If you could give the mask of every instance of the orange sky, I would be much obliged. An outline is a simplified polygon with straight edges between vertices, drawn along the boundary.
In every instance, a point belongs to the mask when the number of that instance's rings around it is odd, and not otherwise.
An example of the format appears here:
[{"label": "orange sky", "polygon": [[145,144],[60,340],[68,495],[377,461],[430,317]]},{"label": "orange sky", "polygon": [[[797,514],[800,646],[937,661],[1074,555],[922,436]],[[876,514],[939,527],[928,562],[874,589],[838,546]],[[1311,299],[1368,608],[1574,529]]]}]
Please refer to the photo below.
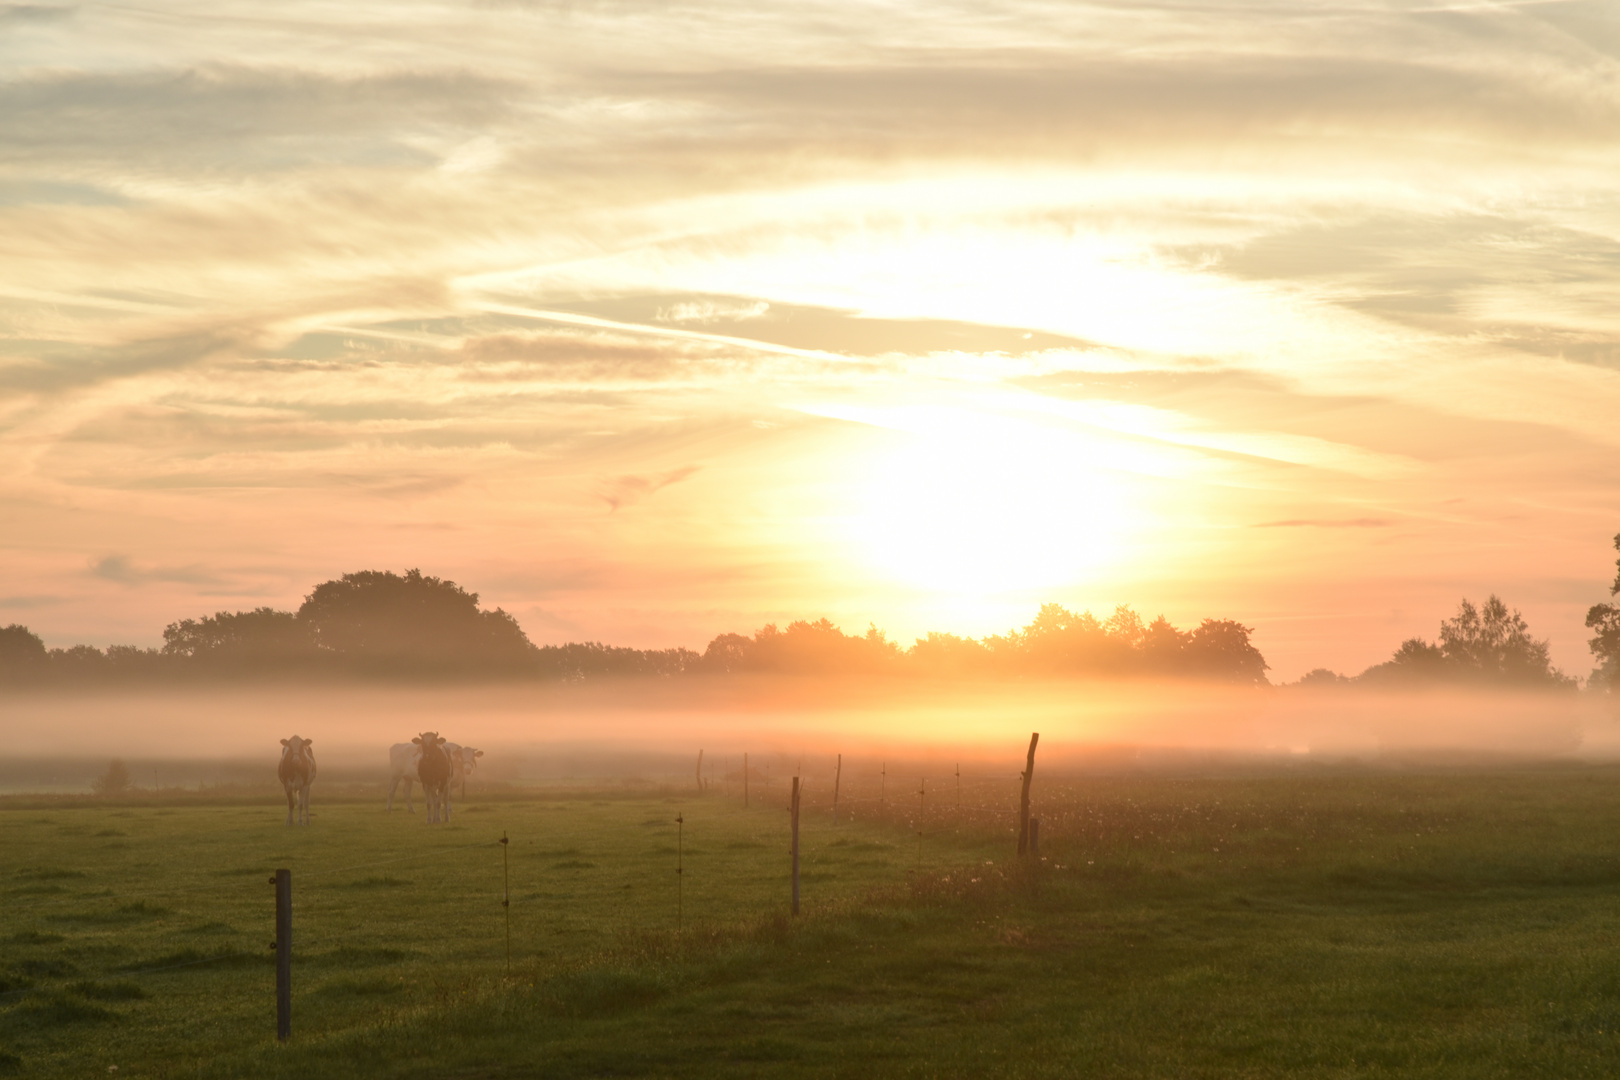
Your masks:
[{"label": "orange sky", "polygon": [[238,3],[0,7],[0,623],[24,622],[52,643],[157,643],[168,620],[264,604],[293,607],[315,582],[364,567],[446,575],[517,615],[533,640],[701,646],[715,633],[822,614],[852,630],[991,632],[1026,623],[1040,603],[1244,620],[1282,680],[1319,665],[1357,672],[1491,590],[1522,610],[1567,672],[1589,671],[1581,614],[1607,595],[1620,502],[1620,15],[1611,3],[944,4]]}]

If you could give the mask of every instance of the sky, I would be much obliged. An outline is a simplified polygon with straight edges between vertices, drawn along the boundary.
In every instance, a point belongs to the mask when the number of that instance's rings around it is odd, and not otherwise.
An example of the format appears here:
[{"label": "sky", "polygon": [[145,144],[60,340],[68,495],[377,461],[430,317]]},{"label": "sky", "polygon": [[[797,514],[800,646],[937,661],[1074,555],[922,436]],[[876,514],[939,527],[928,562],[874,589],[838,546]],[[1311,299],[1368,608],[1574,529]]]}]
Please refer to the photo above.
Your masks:
[{"label": "sky", "polygon": [[1026,623],[1046,601],[1105,614],[1121,603],[1188,627],[1209,616],[1242,620],[1282,681],[1321,665],[1354,674],[1492,591],[1521,610],[1566,672],[1587,673],[1585,607],[1607,598],[1620,508],[1620,12],[1613,3],[1047,3],[677,2],[0,4],[0,621],[29,625],[50,644],[158,644],[169,621],[266,604],[291,609],[319,582],[355,570],[421,567],[516,615],[533,641],[701,647],[716,634],[825,615],[849,631],[996,633]]}]

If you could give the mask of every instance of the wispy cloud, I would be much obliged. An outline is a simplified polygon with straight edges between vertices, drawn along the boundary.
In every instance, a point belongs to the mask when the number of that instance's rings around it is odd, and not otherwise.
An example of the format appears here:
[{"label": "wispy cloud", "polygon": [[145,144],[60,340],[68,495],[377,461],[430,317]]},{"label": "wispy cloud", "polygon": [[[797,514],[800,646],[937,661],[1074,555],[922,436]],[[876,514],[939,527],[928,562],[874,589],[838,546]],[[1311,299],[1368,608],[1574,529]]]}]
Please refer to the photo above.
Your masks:
[{"label": "wispy cloud", "polygon": [[213,585],[220,583],[220,578],[212,572],[197,566],[168,566],[154,565],[139,567],[126,555],[110,554],[92,562],[89,567],[90,576],[125,585],[135,586],[155,582],[162,582],[198,585]]},{"label": "wispy cloud", "polygon": [[613,478],[605,484],[601,496],[613,513],[623,508],[641,502],[660,490],[686,479],[698,471],[700,466],[686,466],[671,471],[650,475],[625,475]]}]

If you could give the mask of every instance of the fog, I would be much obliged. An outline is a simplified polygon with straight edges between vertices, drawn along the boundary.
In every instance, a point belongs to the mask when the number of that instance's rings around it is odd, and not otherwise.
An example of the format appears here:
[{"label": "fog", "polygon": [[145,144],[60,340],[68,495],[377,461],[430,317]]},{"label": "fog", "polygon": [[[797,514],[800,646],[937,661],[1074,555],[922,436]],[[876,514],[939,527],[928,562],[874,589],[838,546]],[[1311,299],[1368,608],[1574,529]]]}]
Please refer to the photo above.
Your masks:
[{"label": "fog", "polygon": [[326,778],[384,779],[388,746],[428,729],[487,752],[479,767],[484,778],[514,784],[635,779],[687,783],[703,750],[706,776],[719,785],[736,778],[745,751],[755,768],[826,773],[839,753],[852,780],[891,761],[908,773],[948,774],[959,763],[977,773],[1017,775],[1031,731],[1041,732],[1038,768],[1050,772],[1181,768],[1220,762],[1366,762],[1588,759],[1620,758],[1620,714],[1608,699],[1573,693],[1436,692],[1380,694],[1358,691],[1079,683],[830,685],[813,681],[730,679],[713,681],[415,686],[292,686],[7,695],[0,705],[6,744],[0,755],[0,788],[10,791],[86,790],[91,776],[115,756],[131,763],[140,787],[269,780],[282,738],[295,733],[312,739]]}]

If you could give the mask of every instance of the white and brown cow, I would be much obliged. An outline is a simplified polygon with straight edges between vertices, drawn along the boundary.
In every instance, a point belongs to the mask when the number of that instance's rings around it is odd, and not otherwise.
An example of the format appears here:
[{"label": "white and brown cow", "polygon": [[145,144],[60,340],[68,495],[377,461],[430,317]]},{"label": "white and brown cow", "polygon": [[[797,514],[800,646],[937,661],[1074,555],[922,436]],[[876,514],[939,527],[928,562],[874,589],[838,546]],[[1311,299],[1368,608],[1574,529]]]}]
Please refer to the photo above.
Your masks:
[{"label": "white and brown cow", "polygon": [[296,735],[280,740],[283,750],[278,769],[278,777],[284,788],[288,802],[287,825],[309,824],[310,788],[316,776],[317,769],[312,749],[312,740],[303,739]]},{"label": "white and brown cow", "polygon": [[[396,791],[403,782],[408,811],[414,813],[412,790],[416,777],[421,751],[418,743],[400,743],[391,745],[389,752],[391,780],[387,809],[391,812]],[[459,780],[462,786],[461,796],[465,799],[466,781],[476,765],[477,758],[484,756],[484,751],[446,741],[441,745],[451,762],[451,786]]]},{"label": "white and brown cow", "polygon": [[424,732],[411,741],[420,748],[420,756],[417,761],[417,778],[422,786],[427,809],[427,824],[448,822],[450,814],[449,799],[449,786],[452,770],[451,758],[444,751],[445,738],[433,732]]},{"label": "white and brown cow", "polygon": [[459,780],[461,784],[461,799],[466,800],[466,783],[477,762],[477,758],[484,756],[484,751],[447,742],[444,747],[452,762],[452,784]]},{"label": "white and brown cow", "polygon": [[415,781],[418,761],[420,757],[420,745],[411,743],[398,743],[391,746],[389,751],[391,782],[387,805],[387,811],[391,812],[396,790],[403,781],[405,798],[409,812],[414,813],[411,797],[412,787]]}]

